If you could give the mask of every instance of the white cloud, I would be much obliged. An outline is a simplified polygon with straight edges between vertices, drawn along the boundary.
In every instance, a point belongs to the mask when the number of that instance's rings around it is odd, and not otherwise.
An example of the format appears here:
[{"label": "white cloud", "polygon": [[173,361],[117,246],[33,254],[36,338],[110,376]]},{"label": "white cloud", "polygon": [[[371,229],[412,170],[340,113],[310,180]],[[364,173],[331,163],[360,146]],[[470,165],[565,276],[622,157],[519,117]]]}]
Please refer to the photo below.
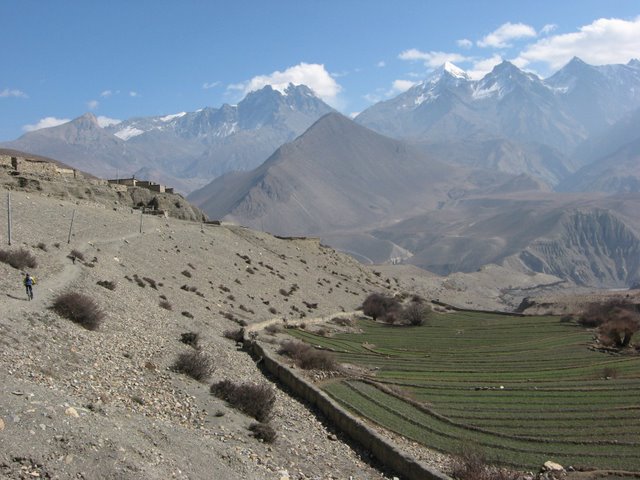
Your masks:
[{"label": "white cloud", "polygon": [[557,29],[557,25],[555,24],[547,24],[543,26],[544,27],[540,30],[540,34],[545,35],[547,35]]},{"label": "white cloud", "polygon": [[104,116],[98,116],[97,119],[98,123],[100,127],[105,127],[118,124],[119,123],[121,123],[121,120],[111,118]]},{"label": "white cloud", "polygon": [[219,81],[216,81],[212,82],[207,82],[203,83],[202,88],[206,90],[207,89],[209,89],[217,87],[217,86],[221,85],[221,82]]},{"label": "white cloud", "polygon": [[402,60],[417,61],[415,60],[423,61],[426,66],[432,68],[436,68],[442,65],[446,62],[460,62],[467,61],[468,58],[458,53],[450,53],[433,51],[425,52],[415,49],[409,49],[400,53],[398,58]]},{"label": "white cloud", "polygon": [[388,92],[388,96],[396,94],[401,93],[409,89],[418,83],[414,81],[398,79],[393,81],[391,90]]},{"label": "white cloud", "polygon": [[96,100],[92,100],[88,102],[87,101],[87,106],[90,110],[94,110],[99,106],[99,102]]},{"label": "white cloud", "polygon": [[70,121],[70,119],[60,119],[53,117],[45,117],[37,122],[36,124],[30,125],[24,125],[22,128],[24,131],[29,132],[41,129],[46,128],[57,126],[66,123]]},{"label": "white cloud", "polygon": [[135,97],[139,96],[139,93],[135,91],[130,91],[129,94],[130,97]]},{"label": "white cloud", "polygon": [[106,90],[100,93],[101,98],[102,97],[109,97],[113,95],[113,92],[110,90]]},{"label": "white cloud", "polygon": [[290,67],[283,71],[276,71],[268,75],[261,75],[254,77],[247,82],[236,84],[230,84],[227,88],[230,90],[236,90],[241,91],[245,94],[262,88],[267,85],[271,85],[275,90],[284,91],[290,83],[297,85],[305,85],[315,92],[320,98],[329,103],[335,103],[342,88],[328,72],[322,64],[308,64],[303,62],[297,65]]},{"label": "white cloud", "polygon": [[0,91],[0,98],[14,97],[17,98],[28,98],[28,95],[22,91],[17,89],[12,89],[5,88],[5,89]]},{"label": "white cloud", "polygon": [[640,16],[632,20],[627,20],[612,18],[600,18],[588,25],[583,26],[575,32],[550,36],[540,40],[524,49],[516,60],[518,65],[526,66],[531,63],[540,62],[546,64],[553,70],[561,68],[574,56],[579,57],[589,64],[597,65],[628,62],[632,58],[637,58],[640,54]]},{"label": "white cloud", "polygon": [[479,59],[474,60],[471,68],[466,71],[469,76],[474,80],[480,79],[490,72],[494,67],[502,62],[504,60],[500,55],[496,54],[489,58]]},{"label": "white cloud", "polygon": [[477,41],[477,45],[481,47],[506,48],[511,46],[508,42],[515,39],[536,37],[537,35],[535,29],[528,25],[521,23],[514,23],[507,22],[491,33],[487,35],[481,40]]},{"label": "white cloud", "polygon": [[467,49],[471,48],[473,46],[473,42],[471,40],[464,38],[465,39],[460,39],[456,42],[458,46],[462,48]]},{"label": "white cloud", "polygon": [[377,61],[376,67],[381,68],[385,67],[386,66],[386,62],[384,61],[379,61],[378,63]]}]

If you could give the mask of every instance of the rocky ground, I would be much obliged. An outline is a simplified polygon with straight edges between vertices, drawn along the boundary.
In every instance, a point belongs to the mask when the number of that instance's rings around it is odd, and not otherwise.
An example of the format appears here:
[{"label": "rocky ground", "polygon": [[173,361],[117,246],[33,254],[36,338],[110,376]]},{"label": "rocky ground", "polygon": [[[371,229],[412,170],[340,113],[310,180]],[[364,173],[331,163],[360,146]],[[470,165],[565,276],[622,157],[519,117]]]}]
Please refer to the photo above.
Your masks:
[{"label": "rocky ground", "polygon": [[[247,353],[222,334],[227,330],[277,319],[308,321],[356,309],[368,293],[409,291],[463,306],[505,309],[522,298],[506,301],[493,271],[442,278],[412,268],[366,267],[314,240],[280,239],[232,225],[211,225],[153,216],[141,216],[127,207],[57,195],[41,184],[41,190],[27,191],[12,188],[12,245],[8,246],[6,190],[1,187],[0,250],[26,249],[36,257],[38,266],[29,270],[38,280],[33,301],[26,300],[21,281],[23,272],[0,262],[0,478],[113,479],[219,478],[230,479],[360,479],[393,478],[356,446],[350,444],[306,406],[275,386],[277,398],[273,423],[278,435],[276,442],[268,445],[253,438],[247,428],[252,420],[208,393],[210,382],[226,379],[271,384]],[[59,316],[49,308],[61,292],[82,292],[96,301],[107,316],[98,330],[91,332]],[[171,370],[177,355],[192,348],[180,342],[181,333],[198,332],[203,352],[214,358],[215,372],[205,384]],[[533,288],[558,280],[547,276],[530,276],[499,271],[510,288]],[[407,443],[406,448],[438,468],[449,468],[447,458]],[[72,262],[68,255],[73,248],[83,253],[84,261]],[[100,281],[116,282],[114,291],[96,284]],[[73,210],[72,239],[67,243]],[[171,310],[159,306],[163,299]]]}]

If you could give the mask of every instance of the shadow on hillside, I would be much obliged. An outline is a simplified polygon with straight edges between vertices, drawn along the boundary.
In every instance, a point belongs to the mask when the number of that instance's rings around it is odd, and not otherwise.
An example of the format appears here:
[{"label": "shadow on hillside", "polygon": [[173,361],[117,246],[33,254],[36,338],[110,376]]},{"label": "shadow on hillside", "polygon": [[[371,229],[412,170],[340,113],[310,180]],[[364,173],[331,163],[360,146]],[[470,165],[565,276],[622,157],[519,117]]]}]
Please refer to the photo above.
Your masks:
[{"label": "shadow on hillside", "polygon": [[28,301],[28,299],[27,299],[22,296],[18,297],[7,293],[6,296],[13,299],[24,301]]}]

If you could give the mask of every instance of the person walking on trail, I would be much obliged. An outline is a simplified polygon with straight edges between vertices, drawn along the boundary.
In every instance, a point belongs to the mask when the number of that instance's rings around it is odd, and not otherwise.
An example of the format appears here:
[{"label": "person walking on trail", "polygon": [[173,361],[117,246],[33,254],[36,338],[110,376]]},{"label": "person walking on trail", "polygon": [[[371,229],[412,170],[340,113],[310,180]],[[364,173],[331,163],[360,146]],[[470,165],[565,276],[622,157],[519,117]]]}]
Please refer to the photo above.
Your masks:
[{"label": "person walking on trail", "polygon": [[29,275],[31,274],[27,273],[26,273],[24,278],[23,283],[26,289],[27,297],[28,295],[29,300],[33,300],[33,286],[36,282],[35,278]]}]

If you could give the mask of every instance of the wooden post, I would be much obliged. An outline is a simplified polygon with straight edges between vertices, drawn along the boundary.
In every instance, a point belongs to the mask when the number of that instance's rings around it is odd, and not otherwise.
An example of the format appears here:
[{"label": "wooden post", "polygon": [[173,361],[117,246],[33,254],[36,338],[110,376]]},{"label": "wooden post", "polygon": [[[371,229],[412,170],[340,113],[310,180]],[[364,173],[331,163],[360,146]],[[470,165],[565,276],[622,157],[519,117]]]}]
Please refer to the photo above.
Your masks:
[{"label": "wooden post", "polygon": [[76,211],[75,208],[72,213],[72,216],[69,231],[68,238],[68,242],[67,242],[69,245],[71,238],[73,225]]},{"label": "wooden post", "polygon": [[141,209],[140,220],[139,233],[142,233],[143,229],[143,220],[144,206],[142,210]]},{"label": "wooden post", "polygon": [[11,205],[11,195],[9,191],[7,194],[7,203],[8,225],[8,245],[11,245],[12,239],[12,226]]}]

